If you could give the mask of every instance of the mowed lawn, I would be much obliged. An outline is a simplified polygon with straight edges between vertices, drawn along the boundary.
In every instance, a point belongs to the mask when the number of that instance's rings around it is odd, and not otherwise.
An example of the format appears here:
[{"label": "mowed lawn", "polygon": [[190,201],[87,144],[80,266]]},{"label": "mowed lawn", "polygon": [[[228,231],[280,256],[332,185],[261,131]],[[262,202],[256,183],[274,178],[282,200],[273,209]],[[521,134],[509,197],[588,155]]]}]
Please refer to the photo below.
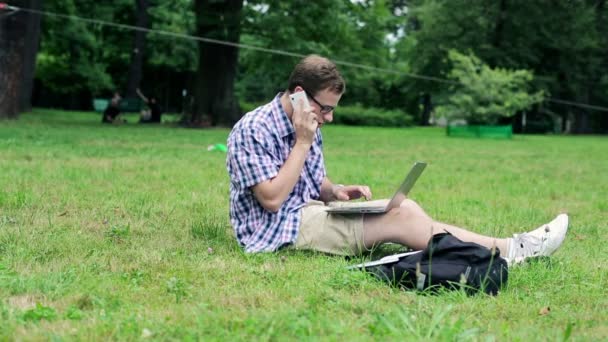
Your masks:
[{"label": "mowed lawn", "polygon": [[[361,260],[293,251],[256,255],[245,255],[234,240],[228,217],[228,180],[223,152],[206,150],[208,145],[225,142],[229,129],[190,130],[169,125],[151,126],[136,125],[134,116],[123,126],[101,125],[99,114],[37,110],[14,121],[0,122],[0,340],[300,340],[550,340],[604,340],[608,338],[608,137],[516,136],[511,140],[449,138],[441,128],[366,128],[327,125],[323,130],[328,176],[338,183],[370,185],[376,199],[390,196],[411,165],[419,159],[430,163],[410,194],[433,218],[488,234],[503,236],[535,228],[561,212],[570,213],[570,230],[563,247],[552,257],[510,269],[508,286],[496,297],[481,295],[469,297],[459,292],[430,295],[393,289],[360,272],[344,270],[346,266]],[[379,251],[388,253],[399,249],[390,245]]]}]

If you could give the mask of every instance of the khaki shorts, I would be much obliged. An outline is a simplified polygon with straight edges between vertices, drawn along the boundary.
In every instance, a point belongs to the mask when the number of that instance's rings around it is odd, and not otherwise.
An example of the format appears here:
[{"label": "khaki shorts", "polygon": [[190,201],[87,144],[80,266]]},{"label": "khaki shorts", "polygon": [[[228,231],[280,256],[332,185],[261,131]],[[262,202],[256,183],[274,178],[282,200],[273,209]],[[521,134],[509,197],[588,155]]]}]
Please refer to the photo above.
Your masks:
[{"label": "khaki shorts", "polygon": [[[342,206],[362,205],[360,202],[332,202],[327,205],[319,201],[312,201],[302,208],[301,217],[301,222],[297,239],[294,247],[297,249],[310,250],[339,255],[357,255],[367,250],[363,243],[363,214],[351,214],[347,215],[335,214],[328,214],[326,211],[329,207]],[[378,200],[365,202],[370,205],[387,205],[388,200]]]}]

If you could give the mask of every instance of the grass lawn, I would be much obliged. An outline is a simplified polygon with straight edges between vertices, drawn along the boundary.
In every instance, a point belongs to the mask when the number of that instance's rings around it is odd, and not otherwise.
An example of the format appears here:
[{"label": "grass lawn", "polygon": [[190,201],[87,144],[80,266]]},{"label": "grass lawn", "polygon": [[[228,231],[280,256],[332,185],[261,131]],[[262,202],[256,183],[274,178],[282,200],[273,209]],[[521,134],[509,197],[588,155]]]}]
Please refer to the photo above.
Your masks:
[{"label": "grass lawn", "polygon": [[459,292],[425,295],[393,289],[360,272],[346,271],[344,267],[358,260],[292,251],[258,255],[245,255],[234,240],[228,217],[228,181],[224,152],[207,151],[207,145],[226,142],[228,129],[193,130],[173,127],[130,124],[119,126],[101,125],[99,114],[37,110],[14,121],[0,122],[0,340],[137,340],[145,338],[164,340],[366,340],[386,338],[390,340],[604,340],[608,338],[608,247],[608,137],[516,136],[511,140],[483,140],[447,137],[441,128],[388,129],[329,126],[323,128],[328,175],[336,182],[370,184],[376,198],[388,197],[416,159],[430,163],[411,194],[433,218],[492,235],[504,236],[538,227],[563,211],[570,213],[570,232],[562,248],[551,258],[511,268],[508,286],[496,297],[466,296]]}]

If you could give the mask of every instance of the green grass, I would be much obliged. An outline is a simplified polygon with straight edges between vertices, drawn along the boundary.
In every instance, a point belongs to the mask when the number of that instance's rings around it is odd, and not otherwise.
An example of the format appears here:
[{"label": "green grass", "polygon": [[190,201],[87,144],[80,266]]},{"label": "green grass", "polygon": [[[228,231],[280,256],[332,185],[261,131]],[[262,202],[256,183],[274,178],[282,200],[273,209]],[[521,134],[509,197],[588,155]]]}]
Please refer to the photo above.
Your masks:
[{"label": "green grass", "polygon": [[[137,340],[148,337],[160,340],[479,340],[605,340],[608,336],[607,264],[608,180],[607,137],[515,136],[512,141],[446,137],[443,128],[390,128],[323,127],[328,175],[338,183],[368,183],[377,198],[387,197],[415,160],[425,160],[430,164],[411,194],[434,218],[487,234],[503,236],[534,228],[562,211],[570,212],[571,230],[562,248],[551,259],[529,263],[511,270],[509,284],[498,297],[477,296],[467,297],[458,292],[430,296],[392,289],[359,272],[346,271],[344,267],[354,262],[342,258],[289,251],[272,254],[244,255],[234,240],[228,220],[228,179],[225,169],[225,153],[207,151],[207,145],[225,142],[227,129],[192,130],[167,126],[101,125],[98,114],[38,110],[21,116],[19,121],[0,122],[0,340]],[[545,307],[551,308],[547,315],[538,314]]]}]

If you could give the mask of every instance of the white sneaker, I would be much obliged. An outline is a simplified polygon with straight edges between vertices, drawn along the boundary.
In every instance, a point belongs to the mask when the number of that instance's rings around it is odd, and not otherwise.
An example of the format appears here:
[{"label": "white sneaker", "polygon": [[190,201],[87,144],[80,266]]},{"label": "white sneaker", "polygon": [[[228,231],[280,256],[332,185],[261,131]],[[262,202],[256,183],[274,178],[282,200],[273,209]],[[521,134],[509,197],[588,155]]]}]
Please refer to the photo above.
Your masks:
[{"label": "white sneaker", "polygon": [[505,258],[510,266],[524,261],[529,258],[543,256],[548,256],[554,253],[561,245],[565,237],[568,227],[568,216],[565,214],[560,214],[552,221],[532,231],[520,234],[515,234],[511,240],[509,245],[507,257]]}]

